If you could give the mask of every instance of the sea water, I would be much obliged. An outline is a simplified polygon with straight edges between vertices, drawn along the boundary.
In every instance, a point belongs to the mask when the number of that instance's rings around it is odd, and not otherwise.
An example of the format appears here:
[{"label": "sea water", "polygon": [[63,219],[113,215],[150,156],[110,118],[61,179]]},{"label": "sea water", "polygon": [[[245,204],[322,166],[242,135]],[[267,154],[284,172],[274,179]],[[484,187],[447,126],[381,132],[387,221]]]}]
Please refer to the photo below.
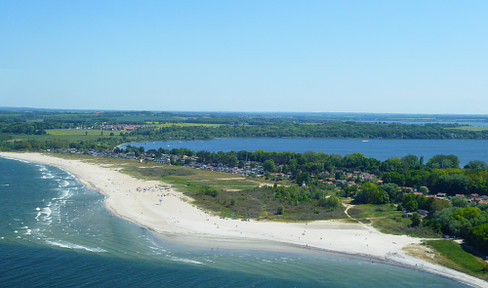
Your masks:
[{"label": "sea water", "polygon": [[468,287],[457,282],[431,274],[372,261],[329,255],[324,253],[302,254],[213,249],[184,246],[160,240],[147,230],[113,216],[104,208],[102,196],[96,191],[89,190],[72,175],[58,168],[39,164],[0,158],[0,287]]}]

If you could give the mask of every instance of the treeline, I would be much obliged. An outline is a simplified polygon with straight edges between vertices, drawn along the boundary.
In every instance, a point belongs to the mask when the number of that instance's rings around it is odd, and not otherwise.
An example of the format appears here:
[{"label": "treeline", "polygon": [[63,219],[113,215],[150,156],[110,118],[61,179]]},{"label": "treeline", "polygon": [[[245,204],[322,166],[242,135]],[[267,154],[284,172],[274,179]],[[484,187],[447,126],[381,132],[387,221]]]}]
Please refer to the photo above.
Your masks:
[{"label": "treeline", "polygon": [[269,123],[265,122],[252,125],[224,125],[217,127],[195,126],[188,127],[174,126],[158,128],[147,128],[138,130],[131,133],[133,135],[145,136],[149,139],[168,140],[189,140],[223,138],[235,137],[292,138],[346,138],[369,139],[488,139],[488,131],[470,131],[455,129],[450,129],[452,125],[431,124],[419,125],[410,125],[394,123],[375,123],[353,122],[328,121],[320,124],[292,123],[288,122],[284,123]]},{"label": "treeline", "polygon": [[[429,228],[438,233],[463,238],[477,250],[483,253],[488,253],[488,204],[483,204],[473,207],[463,197],[453,197],[450,202],[442,199],[429,198],[424,195],[416,195],[412,193],[404,193],[401,188],[394,184],[388,184],[383,186],[379,186],[372,183],[365,183],[359,187],[351,187],[356,190],[355,201],[361,203],[383,204],[390,203],[398,204],[397,209],[400,211],[412,212],[411,218],[412,222],[411,226],[416,227],[420,226]],[[427,217],[423,218],[418,214],[421,210],[426,212]]]},{"label": "treeline", "polygon": [[[197,162],[216,165],[220,164],[232,167],[243,167],[245,163],[249,161],[261,164],[266,173],[280,173],[289,174],[300,186],[303,182],[307,184],[321,179],[332,178],[339,180],[355,180],[359,176],[353,172],[370,173],[387,183],[391,183],[401,187],[409,187],[428,193],[444,193],[448,195],[477,193],[483,195],[488,195],[488,163],[479,160],[471,161],[462,168],[459,167],[459,158],[454,155],[436,155],[424,163],[424,158],[413,155],[408,155],[401,158],[393,158],[383,161],[366,157],[359,152],[344,156],[319,152],[308,152],[302,153],[292,152],[246,151],[217,152],[201,151],[196,152],[183,148],[165,149],[161,148],[157,150],[147,151],[158,156],[162,154],[194,156],[198,157]],[[347,173],[352,174],[348,179]]]},{"label": "treeline", "polygon": [[435,213],[434,216],[425,223],[434,229],[447,235],[459,237],[464,239],[477,250],[488,255],[488,205],[483,205],[479,207],[452,207],[444,209]]},{"label": "treeline", "polygon": [[103,151],[112,150],[114,146],[120,144],[120,139],[116,139],[116,137],[110,138],[107,137],[103,138],[94,139],[77,141],[71,141],[64,139],[54,138],[42,139],[26,139],[19,141],[14,141],[10,139],[4,139],[0,144],[0,149],[6,151],[18,150],[27,151],[35,151],[53,149],[62,149],[71,148],[88,150]]},{"label": "treeline", "polygon": [[66,126],[63,124],[50,121],[36,122],[31,123],[14,121],[6,121],[4,122],[0,122],[0,133],[7,134],[14,134],[37,135],[41,135],[46,134],[45,130],[50,129],[58,129],[63,128]]}]

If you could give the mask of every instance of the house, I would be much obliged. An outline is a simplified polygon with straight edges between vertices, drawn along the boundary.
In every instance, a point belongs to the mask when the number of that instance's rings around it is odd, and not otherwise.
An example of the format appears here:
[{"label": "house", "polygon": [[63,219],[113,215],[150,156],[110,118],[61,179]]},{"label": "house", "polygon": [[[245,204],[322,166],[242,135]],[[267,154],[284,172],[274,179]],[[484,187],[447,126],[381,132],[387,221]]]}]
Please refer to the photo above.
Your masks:
[{"label": "house", "polygon": [[427,210],[419,209],[418,208],[417,213],[420,214],[422,216],[428,216],[429,212]]}]

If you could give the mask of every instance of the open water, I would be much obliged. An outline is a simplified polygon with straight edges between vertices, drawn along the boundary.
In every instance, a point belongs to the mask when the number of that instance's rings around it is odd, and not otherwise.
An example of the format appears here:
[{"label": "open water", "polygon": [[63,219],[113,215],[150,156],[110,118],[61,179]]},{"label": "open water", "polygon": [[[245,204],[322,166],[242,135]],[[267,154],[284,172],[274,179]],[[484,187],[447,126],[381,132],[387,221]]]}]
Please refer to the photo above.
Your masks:
[{"label": "open water", "polygon": [[411,154],[419,157],[423,156],[426,161],[435,155],[440,154],[448,155],[452,154],[458,156],[460,161],[461,167],[473,160],[477,160],[488,161],[488,140],[367,140],[333,139],[273,138],[225,138],[205,141],[201,140],[189,141],[167,141],[132,143],[131,145],[136,147],[143,146],[146,150],[163,148],[167,149],[178,148],[185,148],[196,151],[204,150],[215,152],[222,151],[226,152],[233,151],[255,151],[259,149],[266,151],[287,151],[303,153],[307,151],[320,152],[324,152],[328,154],[346,155],[358,152],[363,154],[369,158],[374,158],[383,161],[393,157],[402,157]]},{"label": "open water", "polygon": [[75,177],[60,169],[44,165],[0,158],[0,287],[468,287],[454,281],[419,271],[368,261],[317,253],[313,255],[248,251],[205,249],[178,245],[160,240],[146,230],[111,215],[103,206],[103,197],[96,191],[87,190]]}]

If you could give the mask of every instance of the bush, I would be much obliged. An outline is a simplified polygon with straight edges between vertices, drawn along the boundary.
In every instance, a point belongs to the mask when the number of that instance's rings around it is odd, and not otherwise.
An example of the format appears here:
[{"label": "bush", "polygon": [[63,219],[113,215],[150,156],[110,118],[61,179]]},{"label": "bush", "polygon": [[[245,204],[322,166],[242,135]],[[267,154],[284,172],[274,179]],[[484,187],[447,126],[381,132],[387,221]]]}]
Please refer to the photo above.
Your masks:
[{"label": "bush", "polygon": [[209,186],[203,186],[200,191],[201,194],[210,196],[215,197],[217,197],[218,193],[219,193],[218,190],[215,189]]},{"label": "bush", "polygon": [[331,211],[335,210],[340,204],[340,202],[338,198],[334,196],[331,196],[327,198],[323,198],[319,200],[318,205],[325,208],[326,210]]},{"label": "bush", "polygon": [[284,206],[279,206],[277,209],[277,215],[283,215],[284,213]]}]

